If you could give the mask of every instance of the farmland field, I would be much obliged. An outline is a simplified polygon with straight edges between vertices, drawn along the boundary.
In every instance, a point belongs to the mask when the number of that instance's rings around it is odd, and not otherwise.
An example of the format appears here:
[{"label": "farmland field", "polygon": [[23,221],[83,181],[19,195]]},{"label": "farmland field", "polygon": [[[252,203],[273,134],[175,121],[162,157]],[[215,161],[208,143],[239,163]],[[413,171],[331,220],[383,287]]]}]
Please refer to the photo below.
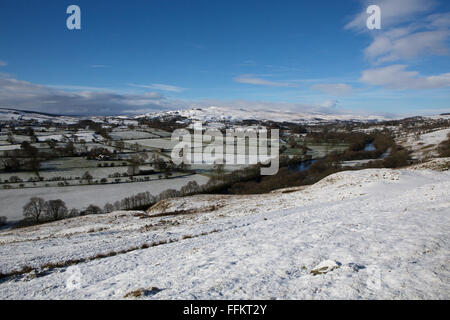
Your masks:
[{"label": "farmland field", "polygon": [[161,192],[168,189],[179,189],[190,181],[196,181],[199,185],[204,184],[208,181],[207,177],[200,175],[190,175],[170,179],[154,180],[147,182],[124,183],[120,184],[103,185],[81,186],[34,188],[7,190],[1,190],[0,195],[0,202],[2,206],[0,210],[0,216],[7,216],[9,221],[16,221],[22,219],[22,206],[32,197],[41,197],[46,200],[61,199],[66,202],[68,208],[82,209],[92,204],[102,207],[108,202],[113,203],[118,200],[143,192],[149,191],[152,195],[157,195]]},{"label": "farmland field", "polygon": [[114,132],[110,133],[110,137],[114,140],[121,140],[140,139],[144,139],[159,138],[160,136],[148,132],[138,131],[112,131]]}]

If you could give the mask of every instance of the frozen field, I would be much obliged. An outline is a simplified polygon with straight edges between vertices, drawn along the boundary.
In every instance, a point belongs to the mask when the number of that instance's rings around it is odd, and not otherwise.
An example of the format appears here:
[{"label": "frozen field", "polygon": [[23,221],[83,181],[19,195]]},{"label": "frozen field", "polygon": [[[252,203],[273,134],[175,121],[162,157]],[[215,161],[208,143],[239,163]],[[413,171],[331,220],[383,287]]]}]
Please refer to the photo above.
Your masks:
[{"label": "frozen field", "polygon": [[[145,214],[141,212],[118,212],[104,215],[76,218],[20,230],[0,232],[0,272],[6,273],[29,266],[36,271],[19,276],[6,278],[0,282],[0,299],[122,299],[128,292],[153,287],[160,288],[136,299],[450,299],[450,173],[424,170],[417,167],[413,170],[372,169],[334,174],[311,186],[276,191],[269,194],[249,196],[223,196],[205,195],[169,200],[158,204]],[[46,262],[61,263],[72,259],[87,259],[70,267],[41,269]],[[108,258],[102,258],[99,253],[107,255],[114,251]]]},{"label": "frozen field", "polygon": [[118,184],[83,186],[58,187],[0,190],[0,216],[7,216],[9,221],[16,221],[23,218],[22,211],[23,205],[32,197],[41,197],[46,200],[57,199],[61,199],[66,202],[67,208],[73,208],[82,209],[91,204],[97,205],[102,208],[108,202],[113,203],[116,201],[135,194],[148,191],[154,196],[167,189],[179,189],[190,181],[196,181],[200,184],[206,183],[208,178],[201,175],[192,175],[169,179],[155,180],[147,182],[124,183]]}]

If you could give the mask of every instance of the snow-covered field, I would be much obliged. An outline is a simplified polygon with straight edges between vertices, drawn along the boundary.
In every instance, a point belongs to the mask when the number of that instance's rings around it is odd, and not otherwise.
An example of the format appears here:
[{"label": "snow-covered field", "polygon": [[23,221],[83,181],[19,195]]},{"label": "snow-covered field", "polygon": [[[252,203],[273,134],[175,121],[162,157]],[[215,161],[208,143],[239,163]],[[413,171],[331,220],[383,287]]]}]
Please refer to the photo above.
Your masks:
[{"label": "snow-covered field", "polygon": [[9,221],[17,221],[23,218],[23,212],[22,208],[31,197],[40,197],[46,200],[60,199],[66,202],[68,208],[75,208],[81,210],[92,204],[102,207],[107,203],[113,203],[118,200],[143,192],[149,191],[152,195],[157,195],[161,192],[168,189],[176,189],[178,190],[190,181],[196,181],[201,185],[208,181],[207,177],[200,175],[189,175],[168,179],[154,180],[146,182],[139,182],[115,184],[85,186],[52,187],[44,188],[31,188],[19,189],[1,190],[0,195],[0,216],[6,216]]},{"label": "snow-covered field", "polygon": [[0,146],[0,151],[4,151],[17,150],[21,148],[20,144],[11,144],[13,145],[9,144],[11,145],[4,145]]},{"label": "snow-covered field", "polygon": [[[153,287],[159,288],[140,298],[151,299],[370,299],[450,299],[450,172],[425,170],[417,167],[413,170],[372,169],[334,174],[311,186],[281,190],[263,195],[243,196],[203,195],[169,200],[159,203],[147,212],[117,212],[110,214],[76,218],[19,230],[0,232],[0,272],[6,273],[29,266],[35,270],[30,273],[0,280],[0,299],[122,299],[128,292]],[[87,259],[70,267],[42,268],[45,263],[60,263],[74,259]]]},{"label": "snow-covered field", "polygon": [[110,137],[114,140],[119,140],[138,139],[142,139],[159,138],[159,136],[158,135],[147,132],[139,131],[112,131],[114,132],[110,133]]},{"label": "snow-covered field", "polygon": [[132,144],[136,143],[143,146],[154,148],[172,149],[173,147],[177,145],[178,142],[167,139],[158,138],[156,139],[148,139],[130,140],[126,140],[125,143]]},{"label": "snow-covered field", "polygon": [[64,141],[71,141],[73,136],[74,137],[80,141],[83,140],[87,142],[96,141],[103,141],[104,139],[103,137],[93,132],[86,131],[88,132],[84,132],[72,134],[66,134],[46,135],[42,135],[38,136],[38,141],[41,142],[50,141],[52,140],[61,142]]}]

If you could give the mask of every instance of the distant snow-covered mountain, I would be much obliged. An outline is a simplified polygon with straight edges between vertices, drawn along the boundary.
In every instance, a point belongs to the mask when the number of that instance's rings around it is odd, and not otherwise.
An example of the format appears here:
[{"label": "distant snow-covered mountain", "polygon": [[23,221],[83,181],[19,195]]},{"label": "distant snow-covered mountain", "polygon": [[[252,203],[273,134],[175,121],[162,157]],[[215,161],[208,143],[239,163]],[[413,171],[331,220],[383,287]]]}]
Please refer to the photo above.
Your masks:
[{"label": "distant snow-covered mountain", "polygon": [[281,122],[313,122],[336,121],[382,121],[387,119],[383,116],[373,115],[337,114],[328,114],[316,112],[307,112],[303,113],[297,112],[277,110],[248,110],[240,108],[229,108],[212,106],[205,108],[195,108],[183,110],[158,112],[136,116],[136,118],[146,117],[149,118],[159,118],[163,119],[181,117],[194,121],[210,122],[223,121],[237,122],[245,120],[261,120]]},{"label": "distant snow-covered mountain", "polygon": [[29,120],[33,120],[39,122],[51,121],[58,123],[75,123],[79,120],[75,117],[59,115],[51,114],[42,112],[34,111],[21,110],[5,108],[0,108],[0,121],[10,121]]},{"label": "distant snow-covered mountain", "polygon": [[[57,123],[63,123],[67,124],[76,123],[81,119],[90,119],[96,122],[104,122],[113,123],[117,122],[126,123],[127,121],[137,123],[136,120],[144,118],[167,120],[175,120],[187,123],[194,121],[200,121],[204,123],[231,122],[229,123],[241,122],[245,120],[262,121],[289,122],[309,124],[344,121],[365,122],[373,122],[397,119],[401,119],[401,117],[388,117],[379,115],[360,113],[347,113],[341,112],[332,113],[308,111],[304,112],[300,112],[281,110],[261,110],[238,108],[211,106],[209,107],[174,110],[147,113],[136,115],[126,115],[120,114],[113,116],[77,116],[59,115],[36,111],[19,110],[10,108],[0,108],[0,121],[34,120],[40,122],[51,121]],[[450,115],[444,115],[424,116],[419,116],[416,118],[443,119],[448,119]]]}]

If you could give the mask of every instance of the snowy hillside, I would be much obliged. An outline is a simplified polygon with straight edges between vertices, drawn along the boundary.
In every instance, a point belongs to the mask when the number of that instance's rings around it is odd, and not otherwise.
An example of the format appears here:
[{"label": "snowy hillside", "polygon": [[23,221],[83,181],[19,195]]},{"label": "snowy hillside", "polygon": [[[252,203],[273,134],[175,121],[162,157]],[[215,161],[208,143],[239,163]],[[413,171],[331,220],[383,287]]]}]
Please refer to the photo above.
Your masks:
[{"label": "snowy hillside", "polygon": [[412,151],[411,157],[414,159],[418,159],[420,160],[433,158],[438,156],[438,152],[437,149],[440,143],[447,139],[448,139],[448,134],[450,134],[450,128],[447,128],[424,133],[419,135],[410,134],[405,137],[397,138],[398,143],[399,143],[407,148]]},{"label": "snowy hillside", "polygon": [[[211,107],[184,109],[156,112],[136,115],[98,116],[85,116],[81,117],[71,116],[61,116],[29,111],[0,108],[0,121],[34,120],[38,122],[52,121],[56,123],[72,124],[77,122],[81,119],[89,119],[100,123],[104,122],[110,124],[137,125],[137,120],[141,118],[171,119],[181,117],[188,119],[190,121],[201,121],[205,123],[226,122],[239,122],[245,120],[256,120],[263,121],[288,122],[312,124],[341,121],[372,122],[390,120],[395,118],[372,114],[358,114],[344,113],[337,111],[333,113],[326,113],[309,111],[307,112],[298,112],[282,110],[268,110],[263,108],[254,110],[235,107],[225,107],[209,106]],[[446,115],[436,115],[425,117],[416,117],[419,119],[428,119],[432,120],[443,119],[448,119],[450,116]]]},{"label": "snowy hillside", "polygon": [[33,120],[41,123],[47,121],[52,121],[56,123],[61,123],[68,124],[77,123],[78,119],[74,117],[53,115],[43,113],[28,111],[24,111],[12,109],[0,108],[0,122],[3,121]]},{"label": "snowy hillside", "polygon": [[357,115],[343,114],[329,114],[314,112],[301,113],[297,112],[291,112],[283,110],[248,110],[240,108],[231,108],[210,106],[206,108],[196,108],[184,110],[160,112],[156,113],[149,113],[142,116],[153,118],[163,118],[179,116],[193,120],[205,122],[228,121],[233,122],[245,120],[267,120],[281,122],[285,121],[292,122],[300,122],[311,123],[327,121],[348,121],[352,120],[359,121],[372,121],[385,120],[385,118],[380,116]]},{"label": "snowy hillside", "polygon": [[[417,167],[413,170],[372,169],[334,174],[311,186],[279,190],[266,195],[236,196],[202,195],[165,201],[157,204],[147,212],[117,212],[110,214],[75,218],[21,230],[0,232],[0,273],[7,274],[28,266],[27,273],[0,279],[0,299],[38,299],[42,298],[67,299],[122,298],[130,292],[140,292],[140,298],[155,299],[363,299],[450,298],[450,172],[425,170]],[[449,163],[450,159],[441,159],[439,165]]]}]

